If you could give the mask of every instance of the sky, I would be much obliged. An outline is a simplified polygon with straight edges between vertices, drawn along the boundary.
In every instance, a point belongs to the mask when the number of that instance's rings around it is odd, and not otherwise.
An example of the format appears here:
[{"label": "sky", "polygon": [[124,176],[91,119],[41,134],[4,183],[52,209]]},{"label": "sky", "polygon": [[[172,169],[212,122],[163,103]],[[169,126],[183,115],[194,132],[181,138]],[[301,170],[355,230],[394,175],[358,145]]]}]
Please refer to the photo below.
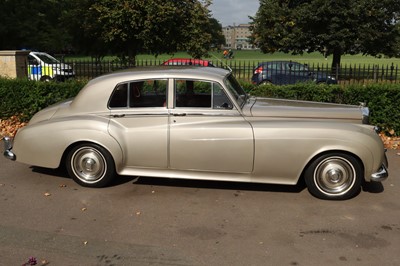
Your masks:
[{"label": "sky", "polygon": [[254,16],[257,11],[259,7],[259,0],[213,0],[213,4],[209,7],[212,12],[212,16],[220,22],[224,26],[231,26],[250,22],[248,16]]}]

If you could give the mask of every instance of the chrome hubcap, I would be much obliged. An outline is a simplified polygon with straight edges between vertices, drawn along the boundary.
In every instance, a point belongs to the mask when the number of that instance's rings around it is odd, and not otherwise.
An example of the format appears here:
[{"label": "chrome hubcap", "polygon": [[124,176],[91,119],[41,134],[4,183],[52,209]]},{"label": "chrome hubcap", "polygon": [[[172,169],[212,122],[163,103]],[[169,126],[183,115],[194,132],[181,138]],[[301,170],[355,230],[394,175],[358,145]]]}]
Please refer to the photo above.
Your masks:
[{"label": "chrome hubcap", "polygon": [[84,158],[83,163],[86,171],[89,172],[93,172],[93,171],[96,166],[96,161],[91,158]]},{"label": "chrome hubcap", "polygon": [[95,149],[88,147],[82,147],[74,152],[71,162],[73,171],[78,178],[84,182],[89,183],[94,182],[102,178],[106,171],[106,164],[105,159],[101,153]]},{"label": "chrome hubcap", "polygon": [[316,182],[318,189],[325,194],[338,195],[344,194],[352,188],[355,182],[355,170],[350,162],[344,158],[340,157],[329,157],[319,163],[314,174],[314,178]]}]

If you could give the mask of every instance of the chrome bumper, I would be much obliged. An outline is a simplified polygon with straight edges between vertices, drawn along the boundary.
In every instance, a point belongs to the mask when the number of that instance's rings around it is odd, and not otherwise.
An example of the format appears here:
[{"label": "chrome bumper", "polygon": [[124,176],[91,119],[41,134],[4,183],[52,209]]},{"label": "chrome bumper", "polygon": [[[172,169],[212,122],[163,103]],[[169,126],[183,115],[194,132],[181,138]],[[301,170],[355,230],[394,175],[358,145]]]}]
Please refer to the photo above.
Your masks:
[{"label": "chrome bumper", "polygon": [[8,159],[15,161],[16,160],[16,156],[12,151],[12,146],[13,142],[12,138],[8,137],[4,137],[3,139],[4,143],[4,156]]},{"label": "chrome bumper", "polygon": [[[385,154],[384,158],[384,162],[383,162],[381,167],[380,168],[377,172],[372,174],[371,177],[371,181],[380,182],[386,180],[388,176],[388,172],[387,168],[388,166],[388,162],[386,154]],[[386,153],[386,150],[385,151]]]}]

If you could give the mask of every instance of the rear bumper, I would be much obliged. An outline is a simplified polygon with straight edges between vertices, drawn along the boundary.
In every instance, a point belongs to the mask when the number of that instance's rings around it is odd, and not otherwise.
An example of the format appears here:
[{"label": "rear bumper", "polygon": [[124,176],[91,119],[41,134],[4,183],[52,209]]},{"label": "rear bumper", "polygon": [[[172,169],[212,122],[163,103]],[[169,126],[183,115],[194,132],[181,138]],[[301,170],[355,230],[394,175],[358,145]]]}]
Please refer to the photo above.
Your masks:
[{"label": "rear bumper", "polygon": [[9,137],[5,137],[3,138],[4,146],[4,156],[8,159],[15,161],[16,159],[16,155],[13,153],[12,148],[13,143],[13,139]]}]

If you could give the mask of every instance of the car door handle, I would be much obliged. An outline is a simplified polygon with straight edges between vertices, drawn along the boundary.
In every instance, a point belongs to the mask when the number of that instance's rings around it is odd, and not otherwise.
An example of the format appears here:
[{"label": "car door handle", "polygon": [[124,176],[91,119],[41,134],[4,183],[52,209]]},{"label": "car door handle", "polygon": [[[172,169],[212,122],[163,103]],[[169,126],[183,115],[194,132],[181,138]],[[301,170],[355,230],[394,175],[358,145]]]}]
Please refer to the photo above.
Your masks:
[{"label": "car door handle", "polygon": [[186,116],[186,113],[174,113],[173,116]]},{"label": "car door handle", "polygon": [[125,116],[125,114],[121,114],[117,115],[117,114],[112,116],[115,118],[121,118]]}]

